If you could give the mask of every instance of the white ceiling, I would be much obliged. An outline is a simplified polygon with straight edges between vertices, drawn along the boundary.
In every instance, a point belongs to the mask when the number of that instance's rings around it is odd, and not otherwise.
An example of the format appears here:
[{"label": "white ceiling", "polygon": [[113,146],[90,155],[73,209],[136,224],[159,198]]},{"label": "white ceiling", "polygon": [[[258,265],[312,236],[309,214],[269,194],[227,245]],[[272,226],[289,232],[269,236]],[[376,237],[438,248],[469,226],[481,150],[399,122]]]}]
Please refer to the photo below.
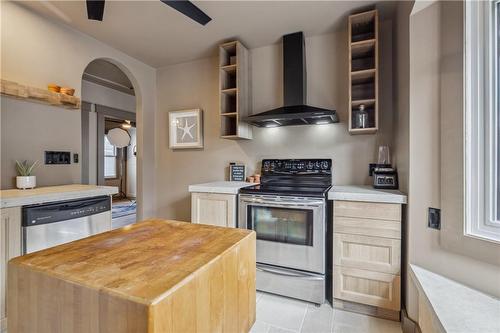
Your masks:
[{"label": "white ceiling", "polygon": [[346,15],[352,12],[377,3],[382,16],[390,15],[395,5],[394,1],[382,2],[362,0],[358,1],[194,1],[195,4],[213,19],[206,26],[202,26],[157,0],[129,1],[106,1],[103,22],[87,20],[86,6],[84,1],[22,1],[21,4],[45,16],[69,25],[154,67],[160,67],[215,55],[216,47],[220,42],[235,38],[240,39],[249,49],[277,43],[283,34],[304,30],[306,36],[322,34],[342,29],[346,26]]}]

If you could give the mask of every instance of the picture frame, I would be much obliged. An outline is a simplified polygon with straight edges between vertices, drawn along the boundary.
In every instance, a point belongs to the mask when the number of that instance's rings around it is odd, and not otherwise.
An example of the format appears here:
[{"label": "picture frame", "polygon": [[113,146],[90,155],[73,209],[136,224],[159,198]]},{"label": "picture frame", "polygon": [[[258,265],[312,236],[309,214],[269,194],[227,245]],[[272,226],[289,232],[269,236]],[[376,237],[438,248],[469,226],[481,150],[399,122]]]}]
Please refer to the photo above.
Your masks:
[{"label": "picture frame", "polygon": [[192,109],[188,110],[169,111],[169,147],[172,149],[196,149],[203,148],[203,115],[201,109]]}]

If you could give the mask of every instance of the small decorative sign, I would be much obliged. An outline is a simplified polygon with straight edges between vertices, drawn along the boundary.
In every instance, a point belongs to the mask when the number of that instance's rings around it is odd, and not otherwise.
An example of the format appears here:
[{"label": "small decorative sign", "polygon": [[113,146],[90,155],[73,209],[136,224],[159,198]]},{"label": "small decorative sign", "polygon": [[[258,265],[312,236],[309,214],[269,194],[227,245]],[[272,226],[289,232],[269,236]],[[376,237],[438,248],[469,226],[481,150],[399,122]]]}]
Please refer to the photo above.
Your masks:
[{"label": "small decorative sign", "polygon": [[231,163],[230,166],[230,181],[245,181],[245,165],[238,165],[234,163]]}]

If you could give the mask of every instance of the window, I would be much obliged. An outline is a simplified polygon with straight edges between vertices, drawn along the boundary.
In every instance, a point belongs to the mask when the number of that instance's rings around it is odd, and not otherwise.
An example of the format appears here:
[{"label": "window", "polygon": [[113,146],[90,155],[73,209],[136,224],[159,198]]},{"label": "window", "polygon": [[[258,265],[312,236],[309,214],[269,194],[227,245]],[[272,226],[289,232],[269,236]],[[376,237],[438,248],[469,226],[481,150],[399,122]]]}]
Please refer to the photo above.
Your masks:
[{"label": "window", "polygon": [[105,135],[104,140],[104,177],[107,178],[116,178],[117,176],[117,164],[116,157],[117,155],[115,146],[111,145],[107,137],[107,135]]},{"label": "window", "polygon": [[465,136],[465,214],[466,218],[465,229],[465,235],[500,242],[500,129],[500,119],[499,98],[500,94],[499,37],[500,0],[488,1],[465,1]]},{"label": "window", "polygon": [[500,1],[496,1],[495,9],[494,34],[494,39],[496,44],[494,57],[496,72],[496,76],[495,81],[496,85],[495,90],[496,114],[497,118],[496,137],[496,142],[495,151],[497,155],[497,159],[496,172],[497,179],[496,186],[497,186],[496,191],[497,198],[496,203],[497,221],[500,221]]}]

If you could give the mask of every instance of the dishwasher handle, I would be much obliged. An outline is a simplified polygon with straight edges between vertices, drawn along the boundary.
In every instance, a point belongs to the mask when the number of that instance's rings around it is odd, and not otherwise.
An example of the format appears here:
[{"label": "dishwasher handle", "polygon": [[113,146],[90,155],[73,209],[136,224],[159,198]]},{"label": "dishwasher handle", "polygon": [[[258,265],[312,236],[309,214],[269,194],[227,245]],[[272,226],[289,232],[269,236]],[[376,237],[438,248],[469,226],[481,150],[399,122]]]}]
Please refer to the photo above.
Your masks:
[{"label": "dishwasher handle", "polygon": [[101,196],[99,197],[89,198],[45,204],[38,205],[24,206],[22,209],[22,227],[28,227],[43,224],[59,222],[60,221],[74,219],[100,213],[111,210],[111,200],[109,196]]}]

